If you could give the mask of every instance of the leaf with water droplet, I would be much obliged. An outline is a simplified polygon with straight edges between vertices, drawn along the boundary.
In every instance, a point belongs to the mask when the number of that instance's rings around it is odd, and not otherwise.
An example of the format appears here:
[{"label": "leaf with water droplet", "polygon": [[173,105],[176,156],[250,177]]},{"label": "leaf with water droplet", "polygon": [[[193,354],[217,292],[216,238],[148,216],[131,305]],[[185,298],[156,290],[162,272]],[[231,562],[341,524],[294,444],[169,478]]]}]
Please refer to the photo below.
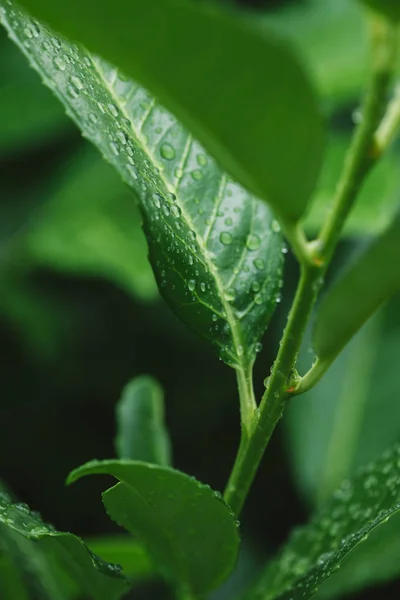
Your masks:
[{"label": "leaf with water droplet", "polygon": [[313,344],[316,354],[323,365],[329,365],[336,357],[369,317],[377,310],[400,289],[400,245],[399,241],[400,233],[400,213],[397,213],[391,224],[383,234],[376,238],[364,252],[358,254],[347,267],[344,272],[328,291],[317,312],[313,338]]},{"label": "leaf with water droplet", "polygon": [[[119,171],[123,178],[136,192],[142,212],[150,257],[161,292],[167,302],[184,322],[214,345],[223,360],[234,367],[249,372],[256,356],[256,348],[276,307],[275,299],[282,282],[282,239],[279,226],[267,206],[227,176],[201,146],[147,91],[104,62],[50,32],[46,27],[39,26],[39,36],[31,41],[29,51],[24,45],[24,29],[31,21],[24,13],[6,3],[3,7],[3,22],[13,39],[23,50],[49,87],[55,91],[86,137],[96,144],[106,159]],[[62,72],[53,65],[61,46],[63,54],[74,58]],[[164,158],[162,148],[171,154],[169,145],[175,151],[174,158]],[[260,284],[260,292],[254,293],[252,287],[253,282]],[[125,261],[134,261],[135,257],[126,253]],[[72,84],[76,93],[73,98],[68,91]],[[81,88],[75,78],[84,84]],[[125,138],[121,143],[121,131]]]},{"label": "leaf with water droplet", "polygon": [[345,559],[356,549],[358,545],[367,541],[370,534],[394,515],[400,511],[400,446],[398,445],[386,452],[376,461],[363,468],[351,479],[347,479],[326,504],[316,514],[309,524],[300,528],[294,532],[279,556],[270,563],[253,589],[245,595],[244,600],[306,600],[314,595],[323,582],[335,573]]},{"label": "leaf with water droplet", "polygon": [[[66,3],[43,0],[26,0],[22,3],[37,17],[41,18],[71,39],[76,40],[119,67],[147,88],[165,104],[214,156],[227,172],[258,196],[271,203],[275,211],[291,221],[301,219],[317,179],[323,155],[324,139],[322,118],[312,86],[295,53],[275,32],[255,26],[250,21],[203,2],[186,3],[175,0],[138,0],[124,3],[119,11],[111,4],[105,4],[99,12],[91,0],[70,0]],[[203,177],[201,170],[192,170],[192,177]]]},{"label": "leaf with water droplet", "polygon": [[222,498],[208,487],[187,475],[171,468],[136,461],[118,460],[89,462],[73,471],[68,478],[69,484],[90,474],[110,474],[121,482],[103,493],[103,501],[109,515],[119,524],[135,535],[147,548],[156,563],[179,584],[196,594],[203,594],[215,588],[225,579],[235,566],[239,545],[239,537],[234,517]]},{"label": "leaf with water droplet", "polygon": [[169,436],[164,423],[164,416],[163,391],[158,382],[152,377],[143,375],[132,380],[125,387],[116,408],[117,424],[117,431],[116,444],[118,458],[139,460],[164,465],[171,464],[171,452]]},{"label": "leaf with water droplet", "polygon": [[107,563],[92,553],[81,539],[70,533],[57,532],[52,526],[45,524],[38,514],[30,511],[26,504],[14,504],[4,495],[0,493],[0,523],[1,533],[0,546],[3,551],[10,555],[17,569],[21,569],[21,577],[24,582],[23,572],[26,568],[31,573],[27,584],[31,591],[37,591],[35,597],[51,600],[55,598],[65,600],[82,595],[101,600],[111,600],[119,598],[128,590],[127,582],[121,575],[120,568],[116,565]]}]

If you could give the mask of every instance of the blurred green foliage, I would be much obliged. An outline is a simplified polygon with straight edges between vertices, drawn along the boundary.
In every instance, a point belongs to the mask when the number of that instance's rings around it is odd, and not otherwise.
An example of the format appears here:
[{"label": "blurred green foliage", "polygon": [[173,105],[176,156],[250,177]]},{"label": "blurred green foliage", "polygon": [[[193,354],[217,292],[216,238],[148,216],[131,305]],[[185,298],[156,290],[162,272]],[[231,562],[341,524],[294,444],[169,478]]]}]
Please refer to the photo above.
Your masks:
[{"label": "blurred green foliage", "polygon": [[[238,412],[234,378],[204,345],[182,327],[158,298],[134,196],[83,139],[4,33],[0,32],[0,303],[1,412],[0,469],[18,495],[64,530],[70,529],[85,537],[118,531],[107,520],[100,505],[92,507],[93,498],[103,488],[95,480],[65,491],[63,477],[72,468],[93,456],[104,457],[113,455],[114,407],[124,385],[133,376],[149,371],[161,381],[167,396],[166,416],[172,438],[176,466],[221,490],[231,465],[238,437]],[[400,349],[399,298],[395,298],[354,340],[315,389],[293,403],[265,458],[243,518],[244,546],[236,574],[213,598],[236,598],[247,581],[284,540],[292,526],[306,520],[311,506],[322,501],[354,469],[400,439],[399,384],[396,369]],[[257,15],[258,24],[271,26],[293,38],[312,76],[330,127],[330,146],[307,223],[311,233],[324,220],[357,112],[368,68],[368,52],[361,4],[347,0],[304,0]],[[333,598],[343,586],[338,577],[346,578],[349,592],[367,583],[381,586],[353,594],[351,598],[398,598],[400,582],[384,583],[399,574],[398,520],[393,520],[374,536],[319,593]],[[341,258],[389,223],[400,197],[398,162],[400,151],[398,142],[370,177],[349,220],[341,249]],[[273,358],[297,273],[289,260],[282,305],[270,329],[255,369],[259,388]],[[166,598],[167,592],[143,583],[134,598]],[[0,556],[0,572],[13,577],[12,569]],[[92,548],[107,558],[101,539],[93,541]],[[313,358],[305,347],[304,365]],[[148,558],[142,557],[145,572]],[[339,426],[346,419],[347,430]]]}]

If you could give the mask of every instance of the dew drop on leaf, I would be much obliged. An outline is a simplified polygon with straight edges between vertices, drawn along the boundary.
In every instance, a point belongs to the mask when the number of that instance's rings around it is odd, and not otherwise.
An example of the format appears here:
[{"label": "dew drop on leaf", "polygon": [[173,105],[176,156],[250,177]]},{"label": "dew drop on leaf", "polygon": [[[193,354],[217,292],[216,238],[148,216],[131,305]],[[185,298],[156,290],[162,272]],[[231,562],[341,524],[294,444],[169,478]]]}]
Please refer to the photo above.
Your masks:
[{"label": "dew drop on leaf", "polygon": [[263,270],[265,267],[265,263],[263,259],[258,258],[254,260],[254,266],[259,270]]},{"label": "dew drop on leaf", "polygon": [[225,245],[229,245],[231,244],[233,240],[232,235],[228,232],[222,232],[220,235],[220,239],[221,243]]},{"label": "dew drop on leaf", "polygon": [[160,153],[163,158],[167,160],[172,160],[176,157],[176,153],[174,148],[170,143],[166,142],[161,145],[160,149]]},{"label": "dew drop on leaf", "polygon": [[253,251],[257,250],[260,246],[260,239],[258,235],[251,234],[247,237],[246,244],[247,248],[252,251]]},{"label": "dew drop on leaf", "polygon": [[60,56],[56,56],[53,61],[57,69],[61,71],[65,71],[66,67],[66,63],[65,62]]},{"label": "dew drop on leaf", "polygon": [[198,180],[202,179],[203,175],[202,173],[199,169],[195,169],[197,170],[192,171],[191,175],[194,180]]},{"label": "dew drop on leaf", "polygon": [[225,299],[229,302],[233,302],[234,301],[236,297],[236,293],[234,289],[233,288],[229,288],[225,291],[224,295]]},{"label": "dew drop on leaf", "polygon": [[196,286],[196,283],[194,279],[192,279],[188,281],[188,287],[190,291],[194,291]]}]

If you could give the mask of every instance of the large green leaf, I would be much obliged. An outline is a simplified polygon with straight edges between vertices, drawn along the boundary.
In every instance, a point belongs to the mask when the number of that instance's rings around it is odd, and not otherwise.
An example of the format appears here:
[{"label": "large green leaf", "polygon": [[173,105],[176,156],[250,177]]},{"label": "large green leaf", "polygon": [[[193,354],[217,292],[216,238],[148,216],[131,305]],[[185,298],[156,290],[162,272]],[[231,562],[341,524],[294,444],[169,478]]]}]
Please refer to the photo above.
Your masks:
[{"label": "large green leaf", "polygon": [[28,56],[32,64],[66,106],[69,113],[89,139],[97,145],[107,160],[116,167],[125,180],[138,193],[153,266],[162,294],[182,320],[214,344],[223,360],[236,368],[248,371],[254,361],[261,339],[274,309],[281,282],[282,258],[282,241],[278,225],[265,204],[253,197],[221,171],[190,134],[142,88],[124,77],[119,71],[67,42],[28,18],[12,4],[2,2],[3,22],[13,39]]},{"label": "large green leaf", "polygon": [[21,241],[26,255],[25,260],[36,266],[45,265],[57,270],[104,277],[114,282],[134,296],[143,300],[153,299],[158,293],[148,260],[146,244],[141,227],[141,220],[133,195],[110,166],[106,164],[94,150],[86,147],[72,159],[61,175],[54,182],[47,201],[34,213]]},{"label": "large green leaf", "polygon": [[156,564],[160,565],[179,584],[185,586],[193,593],[204,593],[218,586],[232,570],[236,561],[239,545],[239,537],[234,517],[220,495],[188,475],[170,468],[134,461],[92,461],[80,467],[71,473],[68,480],[70,483],[84,476],[94,474],[111,474],[121,482],[103,494],[103,501],[110,516],[119,524],[135,535],[146,545]]},{"label": "large green leaf", "polygon": [[297,530],[292,536],[277,559],[270,564],[253,590],[246,596],[246,600],[305,600],[315,594],[320,585],[337,570],[350,553],[360,544],[379,526],[384,523],[400,509],[400,447],[396,446],[393,450],[387,451],[380,459],[363,469],[353,479],[344,481],[341,487],[316,515],[309,524]]},{"label": "large green leaf", "polygon": [[322,301],[316,316],[314,335],[314,348],[321,364],[326,365],[333,361],[346,344],[372,314],[400,288],[400,244],[399,240],[400,232],[400,214],[398,214],[387,230],[370,245],[368,249],[356,257],[337,282],[333,284]]},{"label": "large green leaf", "polygon": [[[79,42],[121,68],[126,73],[150,90],[200,141],[229,173],[250,190],[270,202],[276,211],[290,220],[297,220],[302,216],[318,175],[323,151],[323,133],[321,119],[313,92],[306,76],[292,52],[270,32],[263,32],[250,22],[205,3],[197,3],[186,0],[154,0],[150,5],[147,0],[104,2],[100,11],[95,0],[71,0],[67,3],[51,3],[46,0],[26,0],[23,4],[37,17],[50,23],[57,31]],[[32,30],[28,30],[28,36],[24,33],[24,41],[31,42]]]},{"label": "large green leaf", "polygon": [[28,589],[34,589],[39,597],[51,600],[55,598],[62,600],[67,599],[76,591],[87,595],[96,600],[108,600],[119,598],[127,589],[126,581],[120,576],[120,569],[116,566],[103,561],[92,553],[79,538],[70,533],[57,532],[54,528],[44,523],[38,514],[30,511],[26,505],[12,503],[6,493],[0,493],[0,514],[1,542],[4,550],[10,553],[13,560],[18,559],[19,563],[14,566],[25,572]]},{"label": "large green leaf", "polygon": [[140,376],[129,382],[125,387],[116,408],[117,424],[117,432],[116,443],[118,458],[138,460],[168,466],[171,462],[171,450],[169,437],[164,422],[164,414],[163,391],[158,382],[150,376]]}]

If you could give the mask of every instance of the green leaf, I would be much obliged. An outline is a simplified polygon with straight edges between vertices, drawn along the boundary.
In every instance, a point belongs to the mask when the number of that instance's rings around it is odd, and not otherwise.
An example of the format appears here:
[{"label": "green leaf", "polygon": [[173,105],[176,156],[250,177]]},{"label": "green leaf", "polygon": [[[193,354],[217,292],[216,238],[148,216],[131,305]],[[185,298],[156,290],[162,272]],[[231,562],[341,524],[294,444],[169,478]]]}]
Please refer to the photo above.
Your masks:
[{"label": "green leaf", "polygon": [[169,436],[164,423],[164,414],[163,391],[158,382],[150,376],[140,376],[129,382],[125,387],[116,408],[117,426],[116,446],[118,458],[137,460],[168,466],[171,462],[171,452]]},{"label": "green leaf", "polygon": [[136,536],[147,548],[155,563],[161,565],[177,582],[182,584],[193,593],[205,593],[218,586],[234,568],[239,546],[239,538],[236,524],[233,516],[219,493],[213,492],[210,488],[185,474],[173,469],[134,461],[110,460],[89,462],[73,471],[67,481],[71,483],[84,476],[94,474],[110,474],[122,482],[103,493],[103,502],[111,518]]},{"label": "green leaf", "polygon": [[126,581],[121,577],[119,568],[103,561],[93,554],[85,545],[82,540],[70,533],[57,532],[54,528],[44,523],[38,514],[30,511],[26,505],[11,503],[6,493],[0,493],[0,526],[2,530],[1,542],[13,558],[18,557],[21,562],[16,566],[20,569],[28,569],[28,584],[30,588],[34,585],[41,598],[52,600],[56,598],[62,600],[69,598],[73,588],[97,600],[119,598],[127,589]]},{"label": "green leaf", "polygon": [[[65,105],[86,136],[97,145],[105,157],[134,189],[138,195],[148,241],[151,261],[163,296],[181,319],[215,346],[223,360],[235,368],[248,372],[255,359],[261,338],[273,313],[281,282],[282,261],[282,241],[278,225],[265,204],[253,197],[221,171],[215,162],[180,124],[142,88],[126,78],[116,69],[63,40],[27,17],[15,8],[3,3],[3,22],[13,39],[28,56],[32,64]],[[29,33],[29,49],[25,47],[27,29]],[[129,38],[134,37],[130,28]]]},{"label": "green leaf", "polygon": [[305,600],[313,595],[324,581],[339,568],[341,564],[358,545],[366,541],[370,534],[400,509],[400,445],[385,453],[382,457],[362,470],[351,480],[345,480],[341,487],[316,515],[309,524],[296,530],[277,559],[270,564],[253,590],[246,596],[246,600]]},{"label": "green leaf", "polygon": [[396,22],[400,22],[400,6],[397,0],[363,0],[363,2],[375,10],[381,13],[390,19]]},{"label": "green leaf", "polygon": [[121,565],[124,573],[130,580],[136,583],[154,577],[155,571],[155,567],[147,553],[141,544],[133,540],[131,536],[123,535],[110,535],[112,536],[90,538],[85,541],[93,552],[107,562]]},{"label": "green leaf", "polygon": [[[400,418],[400,407],[398,396],[397,358],[400,352],[400,315],[398,309],[398,302],[394,299],[385,310],[372,318],[356,335],[317,386],[305,394],[300,403],[289,406],[284,419],[293,474],[300,489],[311,503],[324,501],[341,482],[343,478],[352,475],[357,468],[375,458],[398,439],[398,425]],[[380,528],[366,545],[356,549],[350,558],[328,584],[322,588],[318,598],[336,597],[340,590],[347,593],[366,586],[398,576],[400,572],[400,521],[397,516],[390,525]]]},{"label": "green leaf", "polygon": [[[398,192],[400,184],[399,170],[397,168],[399,157],[398,151],[390,151],[383,156],[365,182],[342,232],[342,237],[361,236],[381,233],[390,223],[399,204],[399,196]],[[338,178],[344,163],[345,157],[350,141],[350,135],[339,133],[332,133],[330,139],[317,191],[313,197],[310,210],[305,222],[305,226],[310,235],[316,235],[326,219],[331,209]]]},{"label": "green leaf", "polygon": [[[243,185],[272,204],[275,211],[291,221],[299,219],[303,214],[319,173],[323,148],[323,128],[315,97],[309,81],[291,50],[271,32],[261,32],[259,27],[208,4],[174,0],[155,0],[150,4],[145,0],[120,0],[118,4],[105,3],[99,12],[96,0],[73,0],[67,3],[50,3],[45,0],[26,0],[23,4],[37,17],[51,24],[55,29],[110,61],[151,91],[199,140],[227,171]],[[24,32],[24,40],[30,42],[32,35],[28,28],[28,35]]]},{"label": "green leaf", "polygon": [[369,317],[400,288],[400,245],[399,241],[400,231],[400,215],[398,214],[388,229],[378,238],[373,242],[367,250],[357,257],[335,284],[331,287],[322,301],[316,316],[314,335],[314,348],[321,364],[329,365]]},{"label": "green leaf", "polygon": [[54,269],[79,274],[105,277],[114,282],[136,298],[149,301],[157,296],[157,290],[148,260],[146,244],[141,227],[141,219],[135,204],[134,196],[123,184],[118,176],[110,166],[104,163],[100,156],[89,147],[83,150],[74,157],[55,182],[47,200],[34,214],[29,227],[21,242],[27,255],[26,259],[34,265],[45,265]]}]

